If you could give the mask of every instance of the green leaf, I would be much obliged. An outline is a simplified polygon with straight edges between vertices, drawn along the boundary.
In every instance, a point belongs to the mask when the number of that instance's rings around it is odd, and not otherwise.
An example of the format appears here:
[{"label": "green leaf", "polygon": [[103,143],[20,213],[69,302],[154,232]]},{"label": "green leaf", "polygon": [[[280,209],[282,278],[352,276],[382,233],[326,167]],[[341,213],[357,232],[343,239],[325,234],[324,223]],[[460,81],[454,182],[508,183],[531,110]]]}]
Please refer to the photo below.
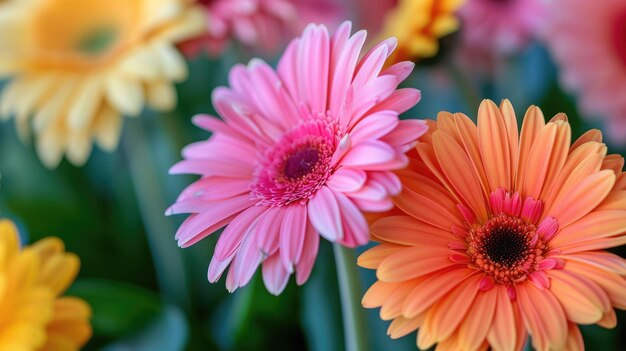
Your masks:
[{"label": "green leaf", "polygon": [[189,335],[189,328],[185,316],[181,310],[174,306],[168,306],[161,314],[146,327],[137,333],[125,339],[109,345],[102,350],[105,351],[151,351],[158,350],[179,351],[184,349]]},{"label": "green leaf", "polygon": [[156,294],[137,286],[103,280],[79,280],[68,290],[68,295],[75,296],[85,299],[91,306],[93,310],[92,322],[95,335],[116,338],[128,335],[144,327],[161,313],[162,307],[160,300]]}]

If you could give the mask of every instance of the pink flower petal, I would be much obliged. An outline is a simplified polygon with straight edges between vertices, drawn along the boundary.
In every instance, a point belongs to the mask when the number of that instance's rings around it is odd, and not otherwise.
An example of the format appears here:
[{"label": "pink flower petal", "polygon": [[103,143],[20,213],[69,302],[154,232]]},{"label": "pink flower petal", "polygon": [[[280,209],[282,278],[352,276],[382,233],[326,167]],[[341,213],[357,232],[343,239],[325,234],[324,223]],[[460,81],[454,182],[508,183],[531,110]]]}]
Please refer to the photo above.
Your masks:
[{"label": "pink flower petal", "polygon": [[343,232],[340,211],[337,201],[333,193],[329,188],[324,186],[320,188],[312,199],[308,202],[308,212],[311,223],[319,233],[321,235],[330,241],[335,241],[341,239],[343,236]]},{"label": "pink flower petal", "polygon": [[319,236],[311,224],[309,223],[306,230],[302,252],[300,259],[296,265],[296,283],[300,285],[304,284],[308,279],[311,273],[317,256],[319,244]]},{"label": "pink flower petal", "polygon": [[344,234],[343,238],[339,240],[340,243],[349,247],[354,247],[366,244],[369,240],[369,227],[365,218],[357,206],[346,196],[340,193],[334,193],[335,196],[338,202],[341,213],[341,218],[343,226]]},{"label": "pink flower petal", "polygon": [[293,273],[295,264],[300,260],[306,233],[307,223],[307,207],[303,205],[299,204],[294,204],[284,209],[285,214],[280,229],[280,256],[283,263],[288,272]]},{"label": "pink flower petal", "polygon": [[328,187],[338,192],[351,192],[358,191],[364,184],[367,178],[367,176],[365,172],[358,169],[346,167],[342,167],[335,171],[327,183]]},{"label": "pink flower petal", "polygon": [[279,246],[280,229],[284,214],[285,214],[282,208],[274,207],[268,209],[264,214],[260,216],[257,225],[257,234],[256,236],[257,246],[266,257],[273,254],[278,250]]},{"label": "pink flower petal", "polygon": [[346,155],[341,162],[345,166],[352,166],[367,169],[367,166],[389,162],[395,159],[396,153],[389,145],[380,141],[370,140],[361,143],[350,150]]},{"label": "pink flower petal", "polygon": [[262,206],[252,206],[237,216],[226,228],[222,233],[215,248],[215,255],[218,259],[223,260],[237,250],[237,249],[247,234],[255,230],[256,223],[260,215],[268,209]]},{"label": "pink flower petal", "polygon": [[267,289],[272,295],[278,295],[285,289],[290,275],[284,267],[281,262],[280,255],[276,253],[265,260],[262,265],[262,273],[264,282]]}]

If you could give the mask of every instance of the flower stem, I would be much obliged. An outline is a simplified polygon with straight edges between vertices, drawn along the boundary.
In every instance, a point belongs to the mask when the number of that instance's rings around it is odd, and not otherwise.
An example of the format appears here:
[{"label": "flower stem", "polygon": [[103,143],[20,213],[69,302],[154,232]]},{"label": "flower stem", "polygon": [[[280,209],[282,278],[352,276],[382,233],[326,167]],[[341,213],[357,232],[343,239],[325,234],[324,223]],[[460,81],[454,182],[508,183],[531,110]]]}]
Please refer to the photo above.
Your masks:
[{"label": "flower stem", "polygon": [[156,164],[154,157],[151,153],[150,143],[143,128],[143,118],[128,120],[124,136],[123,145],[128,167],[146,232],[148,244],[150,248],[159,286],[166,300],[179,306],[184,310],[189,310],[188,288],[182,256],[173,239],[175,228],[172,222],[165,217],[166,201],[163,192],[163,187],[157,176],[160,172]]},{"label": "flower stem", "polygon": [[361,304],[361,296],[360,281],[356,269],[356,258],[354,254],[354,250],[346,248],[338,244],[333,244],[335,259],[336,263],[343,316],[344,333],[347,351],[364,351],[368,349],[368,339],[366,331],[365,318]]}]

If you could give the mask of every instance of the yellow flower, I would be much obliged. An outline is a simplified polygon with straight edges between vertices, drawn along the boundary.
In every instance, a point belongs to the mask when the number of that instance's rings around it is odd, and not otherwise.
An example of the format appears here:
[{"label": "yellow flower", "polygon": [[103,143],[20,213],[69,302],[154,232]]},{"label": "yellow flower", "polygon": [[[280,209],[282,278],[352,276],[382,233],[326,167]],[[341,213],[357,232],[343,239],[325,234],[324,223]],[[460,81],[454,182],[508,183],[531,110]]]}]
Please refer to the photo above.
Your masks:
[{"label": "yellow flower", "polygon": [[42,351],[77,350],[88,341],[92,333],[89,322],[91,310],[87,303],[77,298],[60,296],[77,276],[80,263],[78,257],[73,254],[64,252],[64,244],[57,238],[46,238],[28,247],[20,249],[18,233],[13,223],[6,220],[0,220],[0,351]]},{"label": "yellow flower", "polygon": [[0,75],[13,78],[0,97],[0,115],[5,117],[14,116],[21,136],[26,137],[32,129],[36,135],[37,150],[45,166],[55,167],[64,155],[74,164],[81,165],[88,159],[94,141],[105,150],[114,150],[118,144],[123,116],[137,116],[146,105],[157,110],[166,110],[175,107],[176,95],[172,83],[184,80],[187,74],[186,62],[174,45],[202,31],[204,20],[202,12],[188,0],[22,0],[7,2],[0,10]]},{"label": "yellow flower", "polygon": [[386,17],[380,36],[386,38],[394,36],[398,39],[398,48],[390,58],[388,64],[409,60],[431,57],[435,55],[439,49],[438,39],[457,30],[459,26],[459,22],[456,16],[456,12],[464,2],[464,0],[399,0],[398,4]]}]

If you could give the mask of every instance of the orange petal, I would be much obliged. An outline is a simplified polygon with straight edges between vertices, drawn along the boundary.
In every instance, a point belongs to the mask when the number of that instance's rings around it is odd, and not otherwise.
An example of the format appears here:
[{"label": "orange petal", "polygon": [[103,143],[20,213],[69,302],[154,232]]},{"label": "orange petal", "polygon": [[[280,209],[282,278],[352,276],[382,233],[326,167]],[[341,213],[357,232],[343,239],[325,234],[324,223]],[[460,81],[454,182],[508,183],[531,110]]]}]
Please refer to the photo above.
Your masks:
[{"label": "orange petal", "polygon": [[418,283],[422,280],[410,280],[397,285],[397,286],[389,295],[383,304],[380,312],[380,316],[382,320],[390,320],[401,316],[402,312],[402,307],[408,294],[412,291],[416,284],[420,284]]},{"label": "orange petal", "polygon": [[581,275],[597,283],[605,291],[614,307],[621,309],[626,309],[626,294],[623,293],[626,291],[626,280],[615,273],[588,264],[566,259],[566,269],[573,272],[573,273]]},{"label": "orange petal", "polygon": [[602,144],[594,143],[587,143],[570,154],[560,172],[556,177],[544,200],[545,208],[549,209],[553,204],[558,203],[561,198],[567,194],[578,184],[585,178],[594,173],[599,172],[604,155],[599,152],[605,148]]},{"label": "orange petal", "polygon": [[402,193],[395,198],[394,202],[404,211],[416,218],[420,219],[435,226],[438,226],[444,229],[448,229],[454,225],[463,226],[463,218],[456,206],[459,203],[453,199],[448,191],[443,186],[427,177],[417,174],[411,174],[411,177],[402,177],[401,180],[404,188]]},{"label": "orange petal", "polygon": [[615,174],[619,175],[622,171],[624,166],[624,158],[620,155],[616,154],[612,154],[605,157],[604,161],[602,165],[602,169],[608,169],[612,170]]},{"label": "orange petal", "polygon": [[584,351],[585,349],[583,339],[579,329],[577,325],[573,323],[568,323],[568,334],[567,343],[565,349],[569,351]]},{"label": "orange petal", "polygon": [[549,159],[549,164],[542,190],[538,198],[544,198],[551,189],[557,175],[560,172],[567,160],[571,143],[571,129],[570,124],[562,121],[555,122],[551,122],[557,124],[557,132],[551,157]]},{"label": "orange petal", "polygon": [[459,343],[464,350],[476,350],[482,345],[486,338],[489,331],[492,327],[492,321],[497,301],[498,289],[491,289],[485,292],[479,292],[466,317],[459,327],[458,332]]},{"label": "orange petal", "polygon": [[622,190],[616,191],[615,190],[611,192],[595,210],[619,210],[626,211],[626,190]]},{"label": "orange petal", "polygon": [[487,335],[488,340],[495,350],[510,351],[514,351],[517,338],[516,335],[516,322],[512,304],[509,298],[505,287],[499,286],[491,290],[496,290],[496,308],[494,314],[492,325]]},{"label": "orange petal", "polygon": [[428,324],[430,327],[430,332],[436,341],[440,342],[448,338],[454,332],[465,317],[479,290],[479,283],[480,278],[478,275],[474,275],[461,283],[441,300],[432,306],[427,315],[424,325]]},{"label": "orange petal", "polygon": [[478,128],[470,118],[461,113],[454,114],[456,126],[461,140],[460,146],[461,144],[466,151],[477,174],[478,174],[482,189],[486,198],[490,195],[489,185],[481,157],[478,139]]},{"label": "orange petal", "polygon": [[415,147],[421,159],[428,168],[430,172],[443,186],[454,198],[455,202],[460,203],[461,199],[455,191],[451,184],[448,180],[444,174],[434,150],[433,146],[426,143],[421,142]]},{"label": "orange petal", "polygon": [[450,261],[449,256],[453,252],[446,248],[409,247],[399,251],[389,256],[382,261],[378,267],[377,272],[377,278],[383,281],[392,282],[403,281],[423,276],[428,274],[453,265],[452,261]]},{"label": "orange petal", "polygon": [[611,190],[615,182],[615,177],[614,173],[608,170],[604,170],[587,177],[581,182],[558,202],[545,212],[546,215],[555,217],[559,223],[559,227],[564,228],[576,221],[588,213],[604,200]]},{"label": "orange petal", "polygon": [[447,244],[454,240],[454,238],[451,233],[408,216],[389,216],[381,219],[375,222],[371,227],[372,234],[377,238],[383,241],[401,245],[414,246],[433,247],[448,248]]},{"label": "orange petal", "polygon": [[[519,156],[519,136],[517,120],[515,112],[513,107],[511,103],[507,98],[501,102],[500,108],[505,124],[508,136],[510,152],[511,166],[511,171],[512,181],[515,179],[517,168]],[[510,185],[514,185],[513,183]]]},{"label": "orange petal", "polygon": [[398,287],[400,283],[392,283],[380,281],[376,281],[367,291],[362,299],[362,303],[363,307],[368,308],[376,308],[382,306],[385,301],[392,292]]},{"label": "orange petal", "polygon": [[626,276],[626,259],[612,253],[604,251],[593,251],[589,252],[581,252],[555,257],[566,258],[569,260],[576,261],[592,265],[602,269],[611,271],[622,276]]},{"label": "orange petal", "polygon": [[472,275],[475,271],[465,267],[455,266],[445,271],[435,274],[429,276],[421,283],[414,288],[407,297],[403,309],[403,314],[405,317],[412,318],[424,312],[437,301]]},{"label": "orange petal", "polygon": [[564,270],[553,270],[549,272],[551,279],[551,291],[559,301],[568,319],[579,324],[593,324],[599,321],[605,313],[611,308],[609,298],[599,286],[593,282],[583,277],[577,276]]},{"label": "orange petal", "polygon": [[598,239],[608,237],[622,233],[626,231],[626,211],[612,210],[605,211],[592,211],[575,222],[560,230],[552,240],[551,245],[564,249],[576,243],[592,242]]},{"label": "orange petal", "polygon": [[566,317],[556,297],[548,290],[540,290],[530,283],[526,282],[517,286],[517,299],[526,326],[532,337],[532,344],[535,349],[542,350],[554,349],[561,350],[565,347],[568,335]]},{"label": "orange petal", "polygon": [[557,125],[554,123],[549,123],[541,129],[533,143],[524,168],[524,173],[520,174],[521,178],[517,189],[520,190],[523,196],[530,196],[537,199],[541,193],[549,167],[551,163],[552,153],[554,148],[557,135]]},{"label": "orange petal", "polygon": [[530,106],[526,112],[522,125],[520,136],[519,157],[516,178],[516,189],[520,190],[526,176],[527,164],[531,149],[538,135],[545,125],[545,120],[542,112],[537,106]]},{"label": "orange petal", "polygon": [[359,256],[357,260],[357,265],[364,268],[373,269],[377,269],[380,264],[384,259],[393,254],[407,247],[393,244],[382,243],[369,249]]},{"label": "orange petal", "polygon": [[570,152],[581,146],[586,143],[589,142],[594,141],[592,142],[602,143],[602,133],[600,130],[596,129],[591,129],[586,132],[573,143],[571,147]]},{"label": "orange petal", "polygon": [[435,132],[433,135],[433,145],[435,153],[440,162],[441,167],[448,180],[451,182],[456,191],[464,201],[473,211],[479,219],[485,220],[487,217],[487,211],[485,203],[485,199],[481,190],[481,186],[476,173],[471,171],[473,167],[467,155],[458,143],[455,142],[451,137],[444,133]]},{"label": "orange petal", "polygon": [[481,156],[490,188],[490,193],[501,187],[508,189],[512,189],[512,172],[511,147],[517,147],[517,145],[510,145],[507,128],[501,112],[495,104],[489,100],[484,100],[479,107],[478,116],[478,136]]},{"label": "orange petal", "polygon": [[388,329],[387,333],[392,339],[396,339],[405,336],[410,333],[414,331],[418,328],[423,324],[425,318],[425,314],[422,314],[413,318],[409,318],[399,317],[393,320]]}]

